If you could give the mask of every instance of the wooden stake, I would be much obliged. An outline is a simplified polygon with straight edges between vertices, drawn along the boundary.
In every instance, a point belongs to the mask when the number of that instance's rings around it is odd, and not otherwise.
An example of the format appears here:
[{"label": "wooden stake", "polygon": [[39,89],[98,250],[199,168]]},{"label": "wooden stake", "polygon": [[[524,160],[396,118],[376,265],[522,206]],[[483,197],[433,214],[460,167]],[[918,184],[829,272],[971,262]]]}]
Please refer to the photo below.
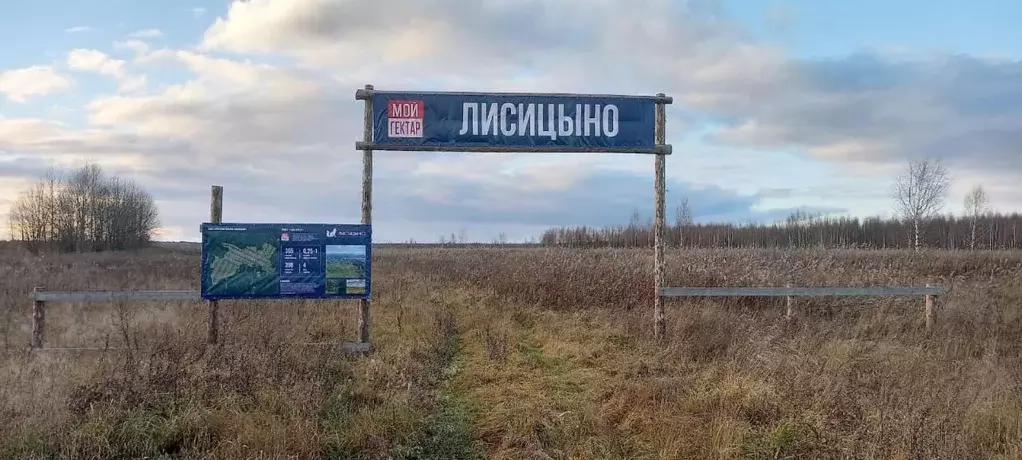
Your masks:
[{"label": "wooden stake", "polygon": [[[42,348],[44,343],[45,309],[45,301],[39,300],[33,295],[32,322],[32,332],[31,347],[35,349]],[[36,287],[32,290],[35,293],[42,291],[43,287]]]},{"label": "wooden stake", "polygon": [[[794,296],[788,295],[786,298],[786,311],[785,320],[791,320],[794,316]],[[792,284],[788,283],[786,286],[787,288],[791,288]]]},{"label": "wooden stake", "polygon": [[[924,312],[926,328],[928,330],[932,329],[933,321],[933,315],[934,295],[925,295],[925,308]],[[931,284],[927,284],[926,287],[931,287]]]}]

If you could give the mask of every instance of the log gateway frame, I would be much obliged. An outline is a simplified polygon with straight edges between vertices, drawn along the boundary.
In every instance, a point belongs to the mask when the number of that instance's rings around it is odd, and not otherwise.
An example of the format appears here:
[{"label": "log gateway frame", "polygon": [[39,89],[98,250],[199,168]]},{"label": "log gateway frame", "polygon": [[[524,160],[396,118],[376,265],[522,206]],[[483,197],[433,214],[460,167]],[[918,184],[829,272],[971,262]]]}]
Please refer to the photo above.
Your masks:
[{"label": "log gateway frame", "polygon": [[[651,96],[595,94],[502,92],[430,92],[408,91],[378,91],[371,84],[355,91],[355,99],[365,101],[363,141],[356,142],[356,150],[363,151],[362,224],[372,224],[372,195],[373,151],[435,151],[527,153],[625,153],[648,154],[654,155],[654,234],[653,287],[654,292],[653,321],[654,336],[659,339],[664,339],[666,328],[664,309],[664,299],[660,292],[664,288],[665,266],[664,246],[665,210],[665,157],[672,153],[671,145],[666,144],[666,104],[673,104],[673,98],[661,93]],[[374,143],[374,101],[379,96],[385,98],[391,95],[432,97],[499,98],[529,98],[548,99],[563,98],[574,102],[583,101],[594,104],[600,104],[608,100],[636,100],[654,103],[654,128],[652,145],[630,146],[602,145],[510,145],[491,142],[469,145],[455,143],[446,145],[390,142]],[[371,299],[361,299],[359,306],[359,342],[368,343],[370,338],[370,318]],[[581,116],[576,109],[575,128],[582,126],[579,121]],[[542,104],[539,104],[539,123],[543,120]],[[418,110],[425,111],[423,104],[419,101]],[[416,127],[420,137],[422,128],[421,124]],[[549,120],[554,120],[553,114],[548,112]],[[463,120],[463,127],[467,128],[467,120]],[[548,124],[548,129],[556,129]],[[486,135],[486,125],[482,132]],[[483,118],[477,111],[476,116]],[[494,123],[494,135],[497,129]],[[607,118],[606,110],[603,115]]]},{"label": "log gateway frame", "polygon": [[[356,90],[356,100],[365,100],[364,140],[356,143],[356,149],[363,151],[362,224],[372,224],[372,150],[537,153],[545,152],[618,153],[654,154],[654,204],[655,208],[653,278],[654,290],[654,334],[659,340],[665,337],[666,325],[663,307],[665,297],[744,296],[787,296],[786,320],[795,316],[793,296],[924,296],[924,318],[927,330],[933,326],[935,297],[948,295],[948,290],[939,285],[911,286],[838,287],[750,287],[665,287],[664,233],[665,157],[672,153],[671,146],[665,143],[665,105],[673,103],[672,98],[660,93],[654,96],[627,96],[590,94],[538,93],[391,92],[375,91],[372,85],[366,85],[364,89]],[[565,98],[599,103],[611,99],[641,100],[655,103],[653,142],[643,146],[573,146],[557,145],[535,146],[509,145],[460,145],[450,146],[373,143],[374,114],[373,97],[392,94],[447,96]],[[34,350],[69,351],[108,350],[104,348],[72,347],[44,348],[46,303],[62,301],[202,301],[199,291],[47,291],[39,285],[31,293],[32,334],[30,348]],[[303,345],[337,347],[347,353],[370,353],[370,299],[360,299],[358,328],[359,342],[309,343]],[[216,300],[209,300],[207,342],[210,346],[219,344],[219,306]],[[210,221],[217,224],[222,220],[223,187],[214,184],[211,188]]]}]

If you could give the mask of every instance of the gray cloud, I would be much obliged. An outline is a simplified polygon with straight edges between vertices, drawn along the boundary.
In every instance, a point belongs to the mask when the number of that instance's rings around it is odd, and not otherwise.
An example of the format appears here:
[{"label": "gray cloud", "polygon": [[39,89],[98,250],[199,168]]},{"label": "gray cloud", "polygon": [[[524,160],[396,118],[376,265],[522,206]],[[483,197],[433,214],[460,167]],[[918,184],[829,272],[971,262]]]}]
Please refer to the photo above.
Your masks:
[{"label": "gray cloud", "polygon": [[0,160],[0,178],[17,179],[22,179],[28,177],[41,177],[45,175],[48,169],[56,165],[48,159],[19,157],[10,159]]},{"label": "gray cloud", "polygon": [[598,92],[602,90],[656,92],[656,85],[672,84],[669,72],[684,67],[691,72],[696,62],[711,62],[718,57],[720,46],[741,36],[741,29],[721,17],[721,9],[717,0],[678,2],[655,1],[639,3],[615,1],[581,2],[573,0],[516,2],[489,0],[468,3],[454,0],[388,0],[372,2],[352,2],[333,0],[293,0],[284,2],[233,2],[225,18],[220,18],[206,31],[201,49],[296,57],[311,66],[334,70],[345,77],[372,78],[377,86],[456,87],[465,90],[488,90],[518,86],[507,76],[527,76],[532,90]]},{"label": "gray cloud", "polygon": [[[384,55],[384,63],[371,65],[386,82],[402,82],[388,75],[415,75],[414,86],[463,84],[462,89],[490,89],[509,72],[541,76],[529,80],[534,90],[669,92],[675,96],[682,119],[672,118],[671,133],[708,122],[726,122],[730,127],[708,139],[719,142],[757,148],[796,148],[825,161],[866,160],[885,162],[929,155],[987,165],[992,170],[1007,168],[1022,170],[1018,149],[1022,128],[1022,62],[985,60],[964,55],[905,58],[866,52],[831,60],[792,60],[778,49],[752,40],[740,26],[726,17],[720,1],[656,2],[594,2],[583,5],[571,0],[512,2],[492,0],[465,4],[451,0],[359,2],[323,0],[293,0],[288,8],[279,5],[234,2],[227,17],[207,30],[204,46],[215,49],[286,54],[327,69],[365,68],[359,53]],[[400,54],[402,45],[413,50],[396,64],[387,63],[386,50]],[[468,86],[490,81],[490,88]]]},{"label": "gray cloud", "polygon": [[865,53],[830,61],[794,61],[788,64],[786,73],[800,84],[791,88],[783,88],[769,96],[745,103],[709,105],[707,109],[733,118],[732,127],[714,137],[715,141],[753,147],[799,147],[820,158],[835,161],[852,160],[897,161],[924,156],[940,157],[950,164],[979,166],[992,171],[1010,169],[1022,174],[1022,61],[998,62],[966,56],[949,56],[941,59],[905,60]]},{"label": "gray cloud", "polygon": [[[509,190],[474,183],[435,184],[436,187],[444,187],[446,199],[436,200],[401,193],[402,184],[382,182],[377,189],[378,215],[382,218],[401,218],[424,222],[462,221],[487,224],[523,224],[541,226],[579,225],[596,226],[612,224],[626,224],[633,210],[646,218],[653,216],[653,186],[651,177],[615,172],[597,172],[586,176],[569,188],[557,192]],[[688,198],[695,218],[699,221],[771,221],[787,215],[792,209],[775,209],[763,211],[755,209],[761,198],[757,196],[745,196],[717,187],[694,188],[683,183],[671,181],[667,184],[666,204],[671,208],[681,202],[682,197]],[[513,192],[515,206],[500,206],[500,199]],[[842,208],[831,208],[826,212],[844,212]]]}]

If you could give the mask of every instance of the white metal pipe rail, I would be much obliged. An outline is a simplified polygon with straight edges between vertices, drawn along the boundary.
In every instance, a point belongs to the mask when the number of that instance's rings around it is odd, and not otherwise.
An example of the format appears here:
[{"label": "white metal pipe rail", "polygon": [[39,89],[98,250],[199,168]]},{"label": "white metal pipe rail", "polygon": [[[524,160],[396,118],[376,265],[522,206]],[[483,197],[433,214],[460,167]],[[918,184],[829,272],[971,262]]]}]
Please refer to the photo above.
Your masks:
[{"label": "white metal pipe rail", "polygon": [[32,291],[31,298],[35,301],[117,301],[122,300],[145,301],[169,301],[173,300],[182,301],[198,301],[202,299],[199,291],[187,290],[176,291],[172,290],[162,290],[158,291]]},{"label": "white metal pipe rail", "polygon": [[859,287],[666,287],[661,289],[660,294],[665,297],[732,296],[925,296],[934,295],[938,296],[947,294],[944,287],[928,285],[926,286],[881,286]]},{"label": "white metal pipe rail", "polygon": [[782,287],[666,287],[659,290],[660,297],[786,297],[787,301],[786,319],[791,319],[794,315],[794,296],[924,296],[924,318],[927,330],[931,328],[933,323],[933,313],[934,297],[947,295],[947,288],[928,284],[924,286],[874,286],[852,287],[794,287],[790,286]]}]

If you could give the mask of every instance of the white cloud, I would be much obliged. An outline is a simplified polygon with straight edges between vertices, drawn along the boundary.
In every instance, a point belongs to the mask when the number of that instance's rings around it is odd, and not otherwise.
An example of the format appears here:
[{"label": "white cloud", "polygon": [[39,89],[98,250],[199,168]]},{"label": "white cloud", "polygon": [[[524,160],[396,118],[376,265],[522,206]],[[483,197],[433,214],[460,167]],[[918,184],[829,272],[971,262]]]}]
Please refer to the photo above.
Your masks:
[{"label": "white cloud", "polygon": [[154,28],[149,29],[138,30],[128,35],[131,38],[136,38],[145,39],[158,38],[164,35],[161,30]]},{"label": "white cloud", "polygon": [[144,41],[138,40],[128,40],[124,41],[120,41],[114,42],[114,47],[118,49],[125,49],[132,50],[135,54],[136,59],[143,58],[149,53],[150,45]]},{"label": "white cloud", "polygon": [[329,81],[297,71],[266,65],[216,58],[184,50],[162,50],[151,53],[146,59],[147,63],[170,63],[184,66],[197,76],[185,84],[174,85],[159,94],[136,97],[115,96],[98,98],[88,105],[89,121],[98,126],[132,127],[143,135],[168,137],[199,142],[276,143],[337,142],[337,129],[329,124],[338,120],[337,110],[330,106],[350,97],[326,86]]},{"label": "white cloud", "polygon": [[205,8],[201,7],[194,7],[190,9],[190,11],[193,15],[195,18],[201,17],[205,14],[206,10]]},{"label": "white cloud", "polygon": [[180,144],[161,139],[147,138],[129,134],[100,129],[75,129],[64,123],[39,118],[7,118],[0,115],[0,151],[38,155],[43,158],[68,158],[91,157],[128,159],[142,157],[156,157],[163,154],[184,149]]},{"label": "white cloud", "polygon": [[100,51],[88,49],[74,49],[69,52],[68,59],[68,66],[75,70],[92,72],[113,77],[118,80],[118,91],[124,93],[139,91],[145,88],[147,80],[146,75],[131,75],[126,72],[127,64],[124,60],[115,59]]},{"label": "white cloud", "polygon": [[25,102],[30,98],[37,96],[42,96],[69,89],[73,84],[73,80],[59,73],[49,66],[32,66],[32,67],[10,70],[0,71],[0,91],[10,100],[17,102]]},{"label": "white cloud", "polygon": [[127,75],[119,80],[118,92],[123,93],[132,93],[144,90],[147,84],[147,75]]},{"label": "white cloud", "polygon": [[[226,50],[245,53],[279,53],[297,57],[309,64],[327,68],[342,68],[356,62],[382,70],[389,66],[418,69],[429,77],[459,75],[498,77],[513,69],[532,68],[578,52],[584,56],[586,48],[603,48],[604,35],[615,35],[615,24],[645,21],[645,13],[622,2],[594,1],[581,8],[572,0],[516,3],[493,1],[464,3],[454,0],[411,1],[403,0],[383,0],[369,3],[328,0],[301,0],[279,1],[256,0],[231,2],[226,18],[219,18],[205,33],[201,47],[207,50]],[[560,21],[557,17],[571,17],[573,21]],[[569,59],[573,66],[579,59]],[[655,9],[664,3],[657,0]]]},{"label": "white cloud", "polygon": [[112,58],[101,51],[88,49],[72,49],[68,55],[68,66],[73,69],[79,70],[90,71],[106,75],[117,77],[121,77],[125,75],[125,61]]},{"label": "white cloud", "polygon": [[78,33],[87,32],[93,30],[91,27],[85,26],[76,26],[74,27],[66,28],[65,31],[67,33]]}]

